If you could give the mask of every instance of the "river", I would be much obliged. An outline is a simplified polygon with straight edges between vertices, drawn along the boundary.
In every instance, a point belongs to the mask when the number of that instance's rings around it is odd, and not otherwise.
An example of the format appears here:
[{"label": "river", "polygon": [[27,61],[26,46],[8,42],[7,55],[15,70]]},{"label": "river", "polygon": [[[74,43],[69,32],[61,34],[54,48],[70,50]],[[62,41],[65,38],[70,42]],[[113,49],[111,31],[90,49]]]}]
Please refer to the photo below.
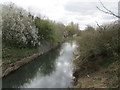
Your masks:
[{"label": "river", "polygon": [[27,64],[23,66],[19,69],[13,72],[7,76],[3,78],[2,82],[3,88],[65,88],[72,87],[73,78],[72,73],[73,75],[73,68],[72,61],[74,58],[73,52],[75,51],[76,47],[76,42],[74,41],[70,42],[66,42],[64,43],[59,47],[41,56],[40,56],[34,60]]}]

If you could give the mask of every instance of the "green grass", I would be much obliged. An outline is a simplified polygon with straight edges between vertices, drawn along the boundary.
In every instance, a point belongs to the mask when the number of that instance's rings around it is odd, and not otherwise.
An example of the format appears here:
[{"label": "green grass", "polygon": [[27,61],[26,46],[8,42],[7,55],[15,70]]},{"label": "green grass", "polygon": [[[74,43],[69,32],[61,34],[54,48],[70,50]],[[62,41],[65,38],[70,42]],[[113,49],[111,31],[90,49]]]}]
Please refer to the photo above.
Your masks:
[{"label": "green grass", "polygon": [[3,52],[3,59],[6,58],[19,58],[23,57],[28,56],[36,52],[37,50],[37,48],[5,48]]},{"label": "green grass", "polygon": [[33,55],[33,54],[38,52],[38,49],[36,48],[20,48],[8,47],[4,47],[3,50],[2,60],[3,64],[3,69],[7,67],[8,65],[13,64],[17,61],[22,59],[23,58],[27,57],[31,55]]}]

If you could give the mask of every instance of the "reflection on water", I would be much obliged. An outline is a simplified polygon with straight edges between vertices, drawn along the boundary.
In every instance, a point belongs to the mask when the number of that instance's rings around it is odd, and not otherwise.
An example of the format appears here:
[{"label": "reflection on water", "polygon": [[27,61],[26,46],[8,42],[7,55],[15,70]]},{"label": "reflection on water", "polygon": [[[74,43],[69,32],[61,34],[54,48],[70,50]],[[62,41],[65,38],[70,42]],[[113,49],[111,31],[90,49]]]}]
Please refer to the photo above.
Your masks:
[{"label": "reflection on water", "polygon": [[75,42],[67,43],[69,42],[65,43],[62,46],[39,57],[35,60],[24,66],[18,70],[14,72],[7,76],[8,77],[3,78],[3,88],[66,88],[71,86],[72,78],[72,67],[73,51],[75,50],[76,46]]}]

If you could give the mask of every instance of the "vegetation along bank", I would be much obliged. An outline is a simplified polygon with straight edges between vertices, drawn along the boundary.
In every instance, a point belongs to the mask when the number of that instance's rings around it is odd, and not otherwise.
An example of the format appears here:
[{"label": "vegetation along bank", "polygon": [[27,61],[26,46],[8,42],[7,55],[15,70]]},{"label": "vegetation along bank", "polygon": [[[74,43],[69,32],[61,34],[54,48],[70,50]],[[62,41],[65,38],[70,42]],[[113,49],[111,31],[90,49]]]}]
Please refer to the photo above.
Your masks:
[{"label": "vegetation along bank", "polygon": [[78,38],[77,36],[78,50],[79,52],[77,56],[78,57],[75,61],[74,59],[74,74],[75,80],[74,86],[78,88],[93,88],[91,87],[98,88],[116,88],[120,86],[120,78],[119,80],[120,72],[120,44],[119,46],[120,39],[119,34],[120,36],[120,26],[117,20],[116,22],[112,22],[109,24],[105,24],[100,26],[96,28],[89,26],[83,31],[81,31],[81,34]]},{"label": "vegetation along bank", "polygon": [[36,16],[29,12],[19,7],[18,7],[12,3],[8,4],[4,4],[0,5],[2,8],[2,47],[3,45],[2,50],[3,55],[2,58],[2,67],[3,75],[1,76],[5,76],[11,72],[17,69],[21,66],[27,63],[32,60],[38,56],[47,52],[59,45],[66,40],[67,37],[71,37],[72,35],[78,31],[78,24],[74,24],[73,22],[65,26],[64,24],[55,22],[41,16]]}]

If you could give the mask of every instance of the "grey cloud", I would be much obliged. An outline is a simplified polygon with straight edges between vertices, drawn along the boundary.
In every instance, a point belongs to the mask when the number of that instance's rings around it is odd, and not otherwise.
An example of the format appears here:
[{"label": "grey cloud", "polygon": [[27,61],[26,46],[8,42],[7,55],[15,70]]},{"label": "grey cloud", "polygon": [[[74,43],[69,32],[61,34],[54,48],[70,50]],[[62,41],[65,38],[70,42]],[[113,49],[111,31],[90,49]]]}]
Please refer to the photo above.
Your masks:
[{"label": "grey cloud", "polygon": [[[116,1],[117,2],[113,1],[115,2],[103,2],[104,6],[110,10],[114,13],[117,14],[118,12],[118,2]],[[102,9],[103,9],[101,4],[99,3],[96,5],[101,8]]]},{"label": "grey cloud", "polygon": [[108,20],[112,20],[117,18],[111,15],[104,14],[103,17],[103,19]]},{"label": "grey cloud", "polygon": [[[89,22],[90,19],[95,17],[97,16],[101,16],[101,18],[103,22],[104,24],[104,22],[108,22],[112,21],[116,19],[115,17],[104,13],[98,10],[96,7],[97,6],[103,9],[101,4],[98,2],[100,1],[96,2],[85,2],[75,1],[77,2],[73,1],[70,1],[64,5],[64,8],[67,13],[67,16],[75,19],[74,20],[74,21],[79,23],[79,25],[83,27],[89,24],[91,24],[91,22]],[[116,14],[117,14],[117,5],[118,5],[117,1],[113,1],[115,2],[103,2],[103,3],[105,6]],[[94,21],[92,22],[95,24],[96,24]]]},{"label": "grey cloud", "polygon": [[64,9],[68,11],[69,12],[80,14],[84,15],[88,14],[92,14],[90,13],[97,11],[96,7],[96,3],[94,2],[87,2],[89,3],[85,2],[71,2],[67,3],[64,7]]},{"label": "grey cloud", "polygon": [[[89,15],[90,13],[90,15],[95,13],[96,12],[100,11],[95,7],[97,6],[101,8],[102,8],[101,4],[98,2],[76,2],[70,1],[72,2],[68,2],[68,3],[64,5],[64,9],[69,12],[83,15]],[[112,11],[116,13],[117,13],[118,9],[117,11],[117,3],[119,2],[103,2],[104,5]]]}]

